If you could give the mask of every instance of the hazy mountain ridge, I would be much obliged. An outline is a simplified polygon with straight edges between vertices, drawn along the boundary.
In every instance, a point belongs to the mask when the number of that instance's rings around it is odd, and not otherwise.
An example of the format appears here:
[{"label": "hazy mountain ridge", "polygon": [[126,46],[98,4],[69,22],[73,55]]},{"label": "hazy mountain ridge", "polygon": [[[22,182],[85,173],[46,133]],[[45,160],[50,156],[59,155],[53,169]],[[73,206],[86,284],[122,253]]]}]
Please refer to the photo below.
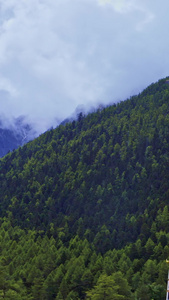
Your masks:
[{"label": "hazy mountain ridge", "polygon": [[36,137],[37,133],[33,130],[32,125],[28,124],[24,118],[25,117],[21,117],[14,119],[14,121],[8,124],[8,120],[6,120],[0,119],[0,157],[2,157],[7,154],[7,153],[16,149],[20,146],[22,146],[29,141]]}]

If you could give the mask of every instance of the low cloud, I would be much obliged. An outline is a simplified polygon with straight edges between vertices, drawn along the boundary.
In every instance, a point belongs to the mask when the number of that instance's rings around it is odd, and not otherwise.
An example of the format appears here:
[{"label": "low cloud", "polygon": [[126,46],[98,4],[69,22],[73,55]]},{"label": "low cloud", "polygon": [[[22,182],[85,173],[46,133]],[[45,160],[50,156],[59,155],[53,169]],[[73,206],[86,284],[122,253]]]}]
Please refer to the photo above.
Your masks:
[{"label": "low cloud", "polygon": [[30,122],[34,122],[39,132],[41,132],[49,127],[58,123],[65,118],[71,115],[79,105],[85,105],[86,107],[95,106],[99,103],[107,104],[122,100],[139,91],[152,82],[167,75],[169,65],[168,58],[168,42],[166,37],[168,25],[167,9],[169,5],[167,0],[163,0],[163,5],[145,0],[111,0],[107,1],[93,0],[59,0],[55,1],[51,0],[8,0],[4,1],[0,0],[0,99],[1,113],[10,118],[25,114]]}]

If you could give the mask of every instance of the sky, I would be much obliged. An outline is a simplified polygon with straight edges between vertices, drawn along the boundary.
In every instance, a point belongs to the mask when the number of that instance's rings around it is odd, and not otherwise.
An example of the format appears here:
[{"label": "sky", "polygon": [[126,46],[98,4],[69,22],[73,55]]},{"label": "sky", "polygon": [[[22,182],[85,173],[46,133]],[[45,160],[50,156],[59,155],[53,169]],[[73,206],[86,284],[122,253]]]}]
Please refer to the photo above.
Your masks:
[{"label": "sky", "polygon": [[7,0],[0,0],[0,116],[7,120],[24,115],[28,121],[33,123],[36,129],[40,133],[52,126],[55,126],[64,119],[71,116],[74,112],[82,108],[86,111],[97,107],[101,104],[106,105],[121,101],[139,93],[151,83],[169,75],[169,38],[168,34],[169,22],[168,14],[169,8],[169,1],[139,0]]}]

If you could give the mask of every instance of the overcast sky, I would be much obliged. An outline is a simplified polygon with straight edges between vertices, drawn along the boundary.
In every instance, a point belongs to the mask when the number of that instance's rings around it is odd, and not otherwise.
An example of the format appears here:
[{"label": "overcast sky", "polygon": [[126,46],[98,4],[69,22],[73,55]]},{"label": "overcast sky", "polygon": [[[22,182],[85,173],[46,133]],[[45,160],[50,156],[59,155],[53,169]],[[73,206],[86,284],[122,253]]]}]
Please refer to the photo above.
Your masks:
[{"label": "overcast sky", "polygon": [[0,0],[0,114],[8,118],[26,115],[29,121],[36,123],[37,128],[41,132],[72,114],[79,105],[84,105],[88,107],[96,106],[100,103],[107,104],[117,102],[140,92],[149,84],[169,75],[169,19],[168,15],[169,9],[169,0],[158,1],[150,0]]}]

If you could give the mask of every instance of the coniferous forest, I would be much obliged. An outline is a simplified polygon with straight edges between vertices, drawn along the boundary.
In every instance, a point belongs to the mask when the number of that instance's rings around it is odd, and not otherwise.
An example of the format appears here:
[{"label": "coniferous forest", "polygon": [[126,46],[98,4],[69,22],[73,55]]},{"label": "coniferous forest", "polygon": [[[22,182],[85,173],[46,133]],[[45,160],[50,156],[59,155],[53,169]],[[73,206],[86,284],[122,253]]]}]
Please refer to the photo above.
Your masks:
[{"label": "coniferous forest", "polygon": [[83,299],[100,300],[104,299],[119,300],[160,300],[165,299],[168,268],[166,261],[169,256],[169,85],[165,78],[151,85],[138,95],[117,104],[100,109],[87,115],[79,114],[77,120],[72,121],[46,132],[39,137],[0,159],[0,299],[22,300],[74,300]]}]

